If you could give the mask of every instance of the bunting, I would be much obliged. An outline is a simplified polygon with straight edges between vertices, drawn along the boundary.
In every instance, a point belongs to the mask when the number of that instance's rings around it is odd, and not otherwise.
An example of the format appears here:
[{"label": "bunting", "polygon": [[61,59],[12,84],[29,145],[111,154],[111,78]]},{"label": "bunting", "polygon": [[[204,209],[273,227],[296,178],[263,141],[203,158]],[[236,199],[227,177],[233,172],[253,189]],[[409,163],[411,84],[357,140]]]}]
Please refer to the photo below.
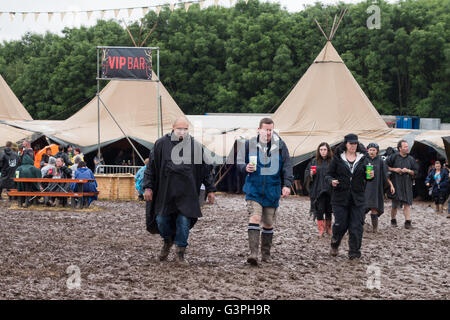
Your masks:
[{"label": "bunting", "polygon": [[[80,11],[62,11],[40,12],[20,12],[4,11],[0,11],[0,17],[4,14],[9,14],[10,20],[14,21],[17,13],[22,15],[22,22],[24,22],[27,16],[30,14],[34,15],[34,20],[36,23],[41,13],[47,13],[48,17],[48,22],[51,22],[54,14],[60,14],[61,22],[63,21],[67,13],[72,13],[74,21],[76,20],[77,14],[81,14],[85,13],[87,15],[87,19],[90,20],[92,16],[93,12],[100,12],[100,18],[104,19],[106,12],[114,12],[114,16],[116,19],[119,15],[121,10],[127,10],[128,14],[128,17],[130,17],[135,9],[141,9],[144,16],[149,12],[150,8],[154,8],[157,15],[159,17],[162,7],[167,6],[169,7],[171,11],[174,11],[176,4],[171,0],[172,2],[164,4],[152,6],[140,7],[134,7],[111,9],[92,10]],[[184,8],[187,13],[192,3],[198,3],[201,11],[204,8],[206,0],[193,0],[195,1],[179,2],[180,9],[184,3]],[[215,7],[218,7],[219,3],[219,0],[214,0]],[[229,0],[231,7],[234,2],[233,0]],[[249,0],[244,0],[247,5]]]}]

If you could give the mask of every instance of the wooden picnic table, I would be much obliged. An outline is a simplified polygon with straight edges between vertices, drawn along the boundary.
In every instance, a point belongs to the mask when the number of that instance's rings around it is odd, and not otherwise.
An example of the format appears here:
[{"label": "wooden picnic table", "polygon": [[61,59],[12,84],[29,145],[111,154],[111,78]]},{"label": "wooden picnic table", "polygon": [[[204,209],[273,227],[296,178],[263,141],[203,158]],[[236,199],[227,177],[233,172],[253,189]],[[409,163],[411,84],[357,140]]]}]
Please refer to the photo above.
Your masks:
[{"label": "wooden picnic table", "polygon": [[61,191],[46,191],[50,186],[51,184],[68,183],[76,183],[78,186],[77,190],[83,190],[83,184],[96,181],[93,179],[63,179],[41,178],[14,178],[13,180],[16,182],[31,183],[48,183],[48,186],[44,190],[40,191],[20,191],[13,189],[8,192],[8,196],[18,196],[19,206],[21,206],[23,200],[30,201],[38,197],[66,197],[71,198],[71,204],[74,209],[76,205],[74,198],[79,198],[79,207],[82,208],[86,203],[89,196],[96,196],[100,192],[72,192],[66,190],[60,186]]}]

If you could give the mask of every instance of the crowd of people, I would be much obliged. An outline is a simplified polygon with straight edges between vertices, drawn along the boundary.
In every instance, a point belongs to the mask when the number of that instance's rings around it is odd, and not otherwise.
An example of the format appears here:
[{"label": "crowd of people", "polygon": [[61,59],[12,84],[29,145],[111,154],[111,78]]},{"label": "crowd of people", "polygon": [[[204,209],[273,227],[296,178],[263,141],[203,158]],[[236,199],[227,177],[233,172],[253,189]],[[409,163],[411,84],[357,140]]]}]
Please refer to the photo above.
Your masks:
[{"label": "crowd of people", "polygon": [[[4,188],[7,192],[15,188],[19,191],[45,191],[50,192],[54,191],[77,192],[81,191],[76,183],[19,182],[15,183],[14,178],[35,178],[58,179],[95,179],[93,174],[84,161],[84,156],[79,148],[74,148],[69,145],[66,149],[63,145],[58,146],[58,150],[54,155],[51,146],[45,147],[40,162],[36,165],[35,157],[40,148],[32,149],[30,141],[25,140],[20,147],[9,141],[6,143],[6,147],[0,154],[0,197]],[[67,206],[67,197],[43,197],[42,203],[49,206],[55,206],[59,204],[63,206]],[[94,180],[83,185],[83,192],[97,192],[97,184]],[[22,206],[27,207],[31,204],[26,197],[18,197]],[[97,196],[89,196],[88,200],[88,204],[97,199]],[[35,197],[34,202],[39,202],[39,197]],[[80,200],[73,197],[75,202]],[[10,196],[10,201],[14,198]]]},{"label": "crowd of people", "polygon": [[[384,212],[385,197],[392,199],[391,225],[397,228],[397,211],[403,208],[404,226],[407,230],[413,229],[411,209],[413,198],[413,186],[418,170],[417,162],[409,153],[408,141],[402,140],[398,142],[396,151],[386,157],[379,154],[380,148],[375,142],[365,146],[360,142],[357,135],[351,133],[344,136],[344,141],[333,152],[328,143],[324,142],[317,147],[316,155],[308,165],[305,174],[311,202],[310,211],[317,222],[319,236],[330,235],[330,256],[338,255],[340,243],[347,232],[349,245],[348,258],[357,261],[361,256],[361,247],[366,215],[370,216],[373,232],[378,232],[378,220]],[[172,246],[176,244],[176,261],[186,264],[185,255],[190,230],[202,215],[199,200],[202,183],[210,203],[214,202],[215,187],[212,181],[212,166],[204,162],[194,163],[194,150],[198,143],[189,133],[189,122],[183,117],[174,121],[172,132],[157,140],[146,165],[137,181],[146,202],[146,217],[147,231],[162,236],[163,242],[159,257],[161,261],[167,260]],[[243,149],[237,151],[236,170],[245,174],[244,192],[248,217],[247,229],[249,254],[247,258],[248,263],[255,266],[262,262],[271,262],[271,252],[280,198],[290,195],[294,179],[292,163],[287,146],[278,134],[274,133],[274,122],[268,117],[260,121],[257,136],[247,140]],[[437,160],[425,180],[436,203],[437,212],[442,212],[442,205],[448,197],[449,172]]]},{"label": "crowd of people", "polygon": [[[411,209],[413,200],[413,186],[419,171],[417,161],[410,155],[408,142],[402,139],[397,143],[397,151],[381,157],[379,147],[375,142],[364,146],[356,134],[348,133],[334,151],[327,142],[320,143],[313,158],[305,169],[305,184],[310,196],[310,213],[317,222],[318,234],[320,238],[327,234],[330,238],[330,256],[337,256],[343,236],[348,232],[349,260],[358,260],[361,256],[361,248],[366,214],[370,217],[373,232],[378,232],[378,220],[384,212],[385,197],[392,199],[391,218],[391,227],[397,227],[397,211],[403,209],[405,229],[413,229]],[[161,261],[167,260],[172,247],[176,245],[176,261],[186,263],[185,256],[190,230],[202,215],[199,195],[204,194],[210,204],[214,203],[216,187],[214,181],[212,164],[208,162],[202,145],[189,134],[189,121],[183,116],[174,121],[172,131],[156,141],[153,149],[143,168],[136,174],[135,181],[139,197],[146,201],[146,227],[149,232],[161,235],[163,242],[159,257]],[[259,256],[261,252],[261,262],[270,262],[272,245],[280,199],[290,195],[294,180],[293,167],[287,145],[274,130],[274,121],[264,117],[260,122],[257,135],[246,141],[244,147],[236,152],[236,170],[245,176],[244,191],[248,218],[247,232],[249,252],[247,263],[255,266],[260,263]],[[14,183],[14,177],[95,179],[91,170],[87,168],[80,150],[69,147],[65,150],[61,145],[54,156],[50,147],[46,149],[38,169],[34,163],[34,152],[28,140],[24,141],[19,152],[10,141],[0,155],[1,189],[35,190],[76,189],[77,185],[62,184]],[[436,205],[436,212],[443,213],[443,206],[448,197],[449,169],[439,161],[435,161],[424,181]],[[56,206],[58,199],[43,199],[47,205]],[[89,191],[96,190],[96,182],[86,185]],[[96,166],[104,160],[94,159]],[[61,198],[61,205],[66,205],[65,198]],[[118,162],[122,159],[119,153]]]}]

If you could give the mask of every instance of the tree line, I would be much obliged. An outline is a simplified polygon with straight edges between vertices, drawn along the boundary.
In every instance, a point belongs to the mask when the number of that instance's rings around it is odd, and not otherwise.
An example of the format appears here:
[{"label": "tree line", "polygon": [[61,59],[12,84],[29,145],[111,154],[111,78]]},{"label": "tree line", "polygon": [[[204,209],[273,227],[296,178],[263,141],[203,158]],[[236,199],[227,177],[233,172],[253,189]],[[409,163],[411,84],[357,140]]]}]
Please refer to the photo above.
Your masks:
[{"label": "tree line", "polygon": [[199,5],[192,5],[187,13],[182,8],[172,11],[165,7],[158,16],[150,11],[143,19],[128,26],[128,30],[116,21],[99,21],[93,27],[65,28],[60,35],[49,33],[44,35],[27,33],[20,40],[4,41],[0,46],[0,72],[20,100],[34,119],[65,119],[83,107],[96,94],[96,46],[134,46],[130,32],[139,44],[153,27],[154,29],[144,46],[160,46],[160,76],[163,83],[185,114],[202,114],[208,112],[274,112],[313,61],[325,44],[325,39],[314,22],[316,18],[325,30],[330,30],[334,17],[347,7],[347,11],[333,40],[334,46],[366,94],[381,114],[398,114],[440,118],[450,123],[450,0],[407,0],[392,4],[381,0],[375,3],[380,9],[380,28],[368,28],[367,21],[372,13],[367,11],[372,1],[349,4],[324,5],[318,2],[292,14],[277,4],[250,0],[247,4],[239,0],[234,7],[228,8],[211,6],[200,11]]}]

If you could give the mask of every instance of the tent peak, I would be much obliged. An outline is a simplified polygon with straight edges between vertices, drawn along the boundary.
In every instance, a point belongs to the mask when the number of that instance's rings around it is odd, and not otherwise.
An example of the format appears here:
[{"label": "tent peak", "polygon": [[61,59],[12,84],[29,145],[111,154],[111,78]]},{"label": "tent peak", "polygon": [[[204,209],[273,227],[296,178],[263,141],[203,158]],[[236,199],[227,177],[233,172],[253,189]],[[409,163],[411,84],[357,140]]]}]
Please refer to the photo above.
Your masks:
[{"label": "tent peak", "polygon": [[343,18],[346,13],[348,8],[346,7],[345,9],[341,10],[339,17],[339,18],[335,15],[332,26],[330,31],[330,35],[329,33],[328,37],[322,28],[319,22],[315,19],[314,20],[316,23],[319,29],[322,33],[327,41],[332,41],[337,30]]}]

